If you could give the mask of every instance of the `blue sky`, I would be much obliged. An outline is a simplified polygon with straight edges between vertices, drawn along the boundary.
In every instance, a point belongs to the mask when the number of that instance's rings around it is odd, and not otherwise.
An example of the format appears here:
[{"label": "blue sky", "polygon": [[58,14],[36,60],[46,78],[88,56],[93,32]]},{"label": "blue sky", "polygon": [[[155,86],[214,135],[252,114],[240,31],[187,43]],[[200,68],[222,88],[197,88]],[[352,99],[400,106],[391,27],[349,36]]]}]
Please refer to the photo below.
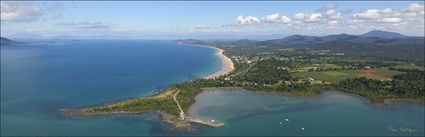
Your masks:
[{"label": "blue sky", "polygon": [[379,1],[375,2],[355,1],[322,1],[316,2],[308,1],[294,2],[286,1],[252,2],[235,1],[231,2],[217,1],[176,1],[168,2],[164,1],[158,2],[137,1],[117,2],[112,1],[106,2],[98,1],[86,2],[82,1],[72,2],[15,2],[1,1],[1,35],[12,37],[21,34],[38,34],[48,37],[65,35],[80,36],[99,36],[103,35],[122,36],[133,38],[165,39],[186,38],[258,38],[279,37],[292,34],[317,35],[336,34],[340,33],[359,34],[376,29],[394,31],[413,36],[424,36],[424,4],[420,1]]}]

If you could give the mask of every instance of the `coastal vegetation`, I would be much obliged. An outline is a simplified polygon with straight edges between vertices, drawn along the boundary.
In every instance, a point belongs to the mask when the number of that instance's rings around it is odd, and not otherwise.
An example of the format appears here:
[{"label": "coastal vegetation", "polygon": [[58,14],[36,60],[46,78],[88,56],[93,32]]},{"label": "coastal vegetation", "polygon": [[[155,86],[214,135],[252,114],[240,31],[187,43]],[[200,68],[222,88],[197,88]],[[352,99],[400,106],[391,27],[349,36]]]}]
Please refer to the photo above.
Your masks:
[{"label": "coastal vegetation", "polygon": [[[175,125],[187,124],[188,120],[178,120],[180,110],[172,96],[176,95],[176,100],[184,112],[188,112],[188,108],[195,102],[195,96],[202,92],[202,88],[227,87],[239,87],[250,90],[288,94],[300,96],[310,96],[317,95],[325,89],[335,89],[364,96],[376,102],[382,102],[386,99],[412,99],[424,101],[425,97],[425,73],[423,65],[424,38],[409,38],[385,39],[373,38],[373,40],[356,37],[348,40],[327,40],[323,42],[298,43],[285,39],[270,41],[218,41],[180,40],[180,43],[203,45],[223,49],[225,55],[233,61],[234,70],[206,79],[194,79],[173,85],[156,95],[142,98],[137,98],[109,104],[77,109],[73,110],[85,115],[96,115],[118,113],[139,113],[147,111],[159,111],[168,115]],[[385,54],[371,49],[382,48],[386,46]],[[411,55],[405,55],[412,50],[416,50]],[[355,43],[352,39],[358,39]]]},{"label": "coastal vegetation", "polygon": [[380,80],[367,79],[366,77],[354,78],[349,78],[345,80],[341,81],[337,84],[335,84],[335,87],[354,93],[370,98],[374,100],[381,100],[389,98],[407,98],[424,100],[425,94],[425,87],[424,89],[425,81],[425,71],[419,71],[417,72],[409,72],[393,76],[393,80],[380,81]]},{"label": "coastal vegetation", "polygon": [[86,113],[87,114],[92,115],[97,115],[106,113],[121,112],[140,112],[149,110],[153,110],[160,109],[160,110],[173,115],[178,115],[178,111],[174,111],[178,108],[177,107],[172,100],[172,94],[176,92],[176,90],[174,89],[166,89],[161,93],[154,96],[143,98],[139,98],[122,101],[118,103],[114,103],[100,106],[86,108],[81,111]]}]

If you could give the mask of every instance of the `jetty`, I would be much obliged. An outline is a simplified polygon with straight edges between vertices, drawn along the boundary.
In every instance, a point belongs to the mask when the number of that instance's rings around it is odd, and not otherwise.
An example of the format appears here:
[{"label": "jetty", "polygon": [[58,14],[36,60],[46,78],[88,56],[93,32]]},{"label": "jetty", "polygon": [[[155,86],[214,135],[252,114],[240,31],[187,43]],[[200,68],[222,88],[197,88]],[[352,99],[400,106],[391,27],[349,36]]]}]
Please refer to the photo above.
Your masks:
[{"label": "jetty", "polygon": [[222,127],[225,125],[222,123],[215,122],[215,120],[203,120],[198,118],[194,118],[189,116],[187,116],[187,119],[186,118],[186,116],[177,99],[177,96],[180,91],[179,89],[173,96],[173,99],[177,105],[179,109],[180,113],[179,112],[180,116],[180,120],[186,120],[190,121],[188,122],[196,123],[218,128],[218,127]]},{"label": "jetty", "polygon": [[212,120],[208,120],[208,121],[196,118],[189,117],[188,119],[190,123],[191,122],[205,125],[212,127],[218,128],[219,127],[223,127],[224,125],[223,123],[219,123],[215,122]]}]

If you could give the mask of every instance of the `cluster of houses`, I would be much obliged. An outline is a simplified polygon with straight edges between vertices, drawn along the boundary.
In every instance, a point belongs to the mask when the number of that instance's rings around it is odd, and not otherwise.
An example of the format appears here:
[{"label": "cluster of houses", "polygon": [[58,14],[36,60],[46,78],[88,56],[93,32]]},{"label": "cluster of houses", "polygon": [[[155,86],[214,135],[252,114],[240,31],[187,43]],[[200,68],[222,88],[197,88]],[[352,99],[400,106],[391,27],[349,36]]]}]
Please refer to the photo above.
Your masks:
[{"label": "cluster of houses", "polygon": [[250,60],[249,59],[249,58],[245,56],[232,56],[230,57],[238,63],[243,63],[250,64],[254,61]]}]

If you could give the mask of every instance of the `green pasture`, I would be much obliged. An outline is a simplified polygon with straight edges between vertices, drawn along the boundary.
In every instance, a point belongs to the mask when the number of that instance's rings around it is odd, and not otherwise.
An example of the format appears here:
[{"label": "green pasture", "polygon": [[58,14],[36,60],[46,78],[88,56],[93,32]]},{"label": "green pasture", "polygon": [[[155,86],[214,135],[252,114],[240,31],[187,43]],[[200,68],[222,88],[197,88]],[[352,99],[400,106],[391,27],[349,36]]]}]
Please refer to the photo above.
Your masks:
[{"label": "green pasture", "polygon": [[402,65],[393,66],[391,67],[398,68],[411,69],[415,69],[424,70],[424,67],[422,66],[418,66],[414,64],[400,64]]},{"label": "green pasture", "polygon": [[356,70],[340,70],[336,71],[332,71],[314,72],[306,72],[294,73],[295,76],[301,78],[306,78],[310,77],[314,79],[321,80],[333,83],[336,83],[342,80],[349,78],[359,77],[355,75],[361,73]]}]

